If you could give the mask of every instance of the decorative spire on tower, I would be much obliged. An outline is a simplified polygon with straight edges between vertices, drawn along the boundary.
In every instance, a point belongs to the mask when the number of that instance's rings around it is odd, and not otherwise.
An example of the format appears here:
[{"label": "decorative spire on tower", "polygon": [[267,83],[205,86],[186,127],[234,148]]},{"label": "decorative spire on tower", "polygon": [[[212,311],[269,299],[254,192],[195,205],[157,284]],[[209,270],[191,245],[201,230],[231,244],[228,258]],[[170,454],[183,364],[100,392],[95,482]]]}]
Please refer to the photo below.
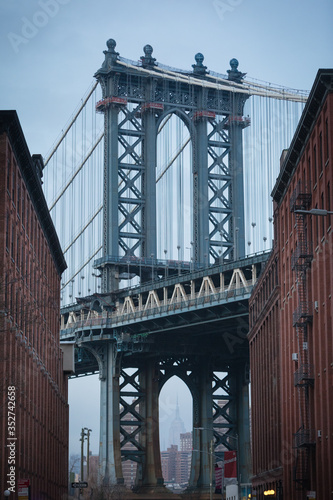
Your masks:
[{"label": "decorative spire on tower", "polygon": [[108,50],[102,51],[105,55],[105,59],[102,65],[101,69],[108,70],[116,63],[118,59],[119,53],[115,51],[116,43],[117,42],[113,39],[109,39],[106,43]]},{"label": "decorative spire on tower", "polygon": [[169,444],[172,445],[177,445],[179,449],[180,443],[180,434],[186,432],[184,423],[180,416],[179,406],[178,401],[178,394],[177,396],[177,403],[175,413],[175,417],[172,421],[170,425],[169,436]]},{"label": "decorative spire on tower", "polygon": [[238,70],[238,67],[239,63],[237,59],[234,58],[230,60],[230,62],[231,70],[227,70],[228,75],[228,79],[237,83],[242,83],[243,79],[246,75],[246,73],[243,73]]},{"label": "decorative spire on tower", "polygon": [[206,70],[207,70],[207,66],[204,66],[203,63],[204,57],[202,53],[197,53],[195,56],[195,60],[196,62],[197,63],[192,65],[193,69],[193,72],[195,75],[202,76],[208,73]]},{"label": "decorative spire on tower", "polygon": [[143,50],[145,55],[140,58],[142,62],[142,66],[145,68],[152,68],[158,64],[155,63],[156,59],[152,57],[153,49],[151,45],[148,44],[144,46]]}]

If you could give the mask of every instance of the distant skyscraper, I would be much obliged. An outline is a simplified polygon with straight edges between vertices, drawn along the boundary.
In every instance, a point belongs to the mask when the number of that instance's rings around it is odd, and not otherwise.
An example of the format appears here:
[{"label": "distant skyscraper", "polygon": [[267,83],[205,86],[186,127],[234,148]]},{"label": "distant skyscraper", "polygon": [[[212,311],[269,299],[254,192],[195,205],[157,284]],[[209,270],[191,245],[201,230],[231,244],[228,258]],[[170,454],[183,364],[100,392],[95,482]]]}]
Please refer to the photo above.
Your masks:
[{"label": "distant skyscraper", "polygon": [[175,417],[172,421],[170,425],[169,436],[169,445],[177,445],[179,449],[180,447],[180,434],[182,434],[186,432],[185,426],[183,421],[180,416],[179,412],[179,408],[178,399],[177,397],[177,405],[175,413]]},{"label": "distant skyscraper", "polygon": [[190,474],[191,459],[192,453],[191,451],[179,451],[177,445],[171,445],[171,447],[161,453],[162,472],[165,482],[170,483],[181,485],[184,487],[188,482]]},{"label": "distant skyscraper", "polygon": [[193,445],[192,442],[192,432],[185,432],[187,433],[182,433],[180,436],[180,451],[184,451],[191,452],[192,450]]}]

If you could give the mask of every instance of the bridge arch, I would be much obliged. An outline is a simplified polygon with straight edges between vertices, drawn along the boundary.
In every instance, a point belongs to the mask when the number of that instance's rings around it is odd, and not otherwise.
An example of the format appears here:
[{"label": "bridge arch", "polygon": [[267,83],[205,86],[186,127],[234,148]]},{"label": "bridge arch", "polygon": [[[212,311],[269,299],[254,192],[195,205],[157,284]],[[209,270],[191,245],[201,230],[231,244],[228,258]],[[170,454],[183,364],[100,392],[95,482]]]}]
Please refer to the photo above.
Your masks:
[{"label": "bridge arch", "polygon": [[185,112],[183,109],[176,107],[168,107],[162,112],[158,118],[156,123],[157,127],[157,131],[164,119],[170,115],[175,115],[182,120],[184,124],[190,132],[192,138],[194,132],[193,123],[190,114]]},{"label": "bridge arch", "polygon": [[193,375],[191,371],[187,370],[185,365],[186,361],[183,361],[183,365],[178,363],[170,365],[160,370],[159,385],[159,395],[166,383],[174,376],[180,379],[185,385],[189,391],[192,397],[193,413],[193,426],[198,421],[199,409],[199,394],[198,389],[193,379]]},{"label": "bridge arch", "polygon": [[193,166],[192,155],[193,129],[190,119],[184,111],[173,108],[166,110],[158,120],[156,126],[159,132],[156,136],[156,198],[157,254],[160,259],[182,261],[190,262],[192,254],[190,241],[193,241],[193,216],[194,212],[193,199]]}]

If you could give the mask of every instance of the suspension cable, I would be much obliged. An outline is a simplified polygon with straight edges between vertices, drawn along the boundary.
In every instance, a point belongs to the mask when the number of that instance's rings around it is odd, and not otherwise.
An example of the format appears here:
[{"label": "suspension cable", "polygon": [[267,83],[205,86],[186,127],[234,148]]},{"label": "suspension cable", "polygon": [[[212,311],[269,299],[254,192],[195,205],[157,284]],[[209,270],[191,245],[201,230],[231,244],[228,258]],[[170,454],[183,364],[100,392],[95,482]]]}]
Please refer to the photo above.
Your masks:
[{"label": "suspension cable", "polygon": [[87,96],[82,102],[78,110],[73,117],[58,141],[44,162],[44,167],[46,167],[52,157],[65,137],[85,106],[91,96],[96,88],[98,84],[97,80],[93,85]]}]

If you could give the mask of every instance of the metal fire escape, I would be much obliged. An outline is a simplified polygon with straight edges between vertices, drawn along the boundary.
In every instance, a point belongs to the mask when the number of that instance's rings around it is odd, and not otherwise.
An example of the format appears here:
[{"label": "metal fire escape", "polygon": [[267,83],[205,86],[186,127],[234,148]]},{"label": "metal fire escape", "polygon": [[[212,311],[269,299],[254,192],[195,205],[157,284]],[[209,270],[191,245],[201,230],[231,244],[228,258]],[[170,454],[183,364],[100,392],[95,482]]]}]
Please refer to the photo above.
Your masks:
[{"label": "metal fire escape", "polygon": [[294,384],[298,391],[300,418],[300,427],[294,435],[294,446],[296,450],[296,459],[294,467],[294,480],[298,488],[301,489],[309,487],[310,472],[309,467],[311,450],[315,444],[315,433],[311,426],[311,418],[309,402],[309,392],[314,382],[313,366],[309,363],[308,336],[310,323],[312,323],[313,313],[312,303],[308,301],[307,278],[307,272],[310,268],[313,255],[312,242],[308,240],[306,217],[305,213],[298,213],[299,210],[306,210],[310,207],[311,195],[305,184],[299,181],[292,195],[290,202],[290,209],[295,215],[297,238],[297,246],[292,256],[291,263],[292,270],[296,273],[296,277],[298,293],[298,306],[293,314],[293,326],[296,330],[298,345],[298,367],[294,374]]}]

